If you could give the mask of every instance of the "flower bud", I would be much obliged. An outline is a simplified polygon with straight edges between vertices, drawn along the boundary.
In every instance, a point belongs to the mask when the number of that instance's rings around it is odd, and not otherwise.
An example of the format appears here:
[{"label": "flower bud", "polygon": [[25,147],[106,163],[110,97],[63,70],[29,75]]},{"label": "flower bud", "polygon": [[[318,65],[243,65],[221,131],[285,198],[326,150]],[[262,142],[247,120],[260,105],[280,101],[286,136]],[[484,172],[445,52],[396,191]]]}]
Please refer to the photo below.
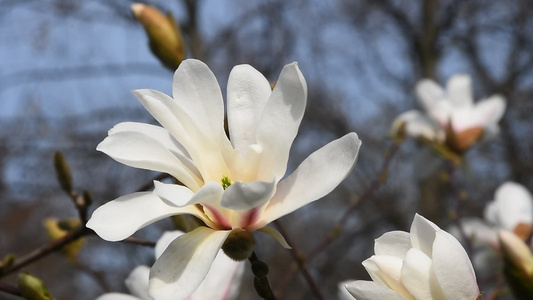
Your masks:
[{"label": "flower bud", "polygon": [[40,279],[25,272],[19,273],[18,282],[18,286],[23,298],[27,300],[53,300],[53,298],[44,284]]},{"label": "flower bud", "polygon": [[504,259],[504,274],[508,283],[517,299],[531,299],[531,295],[533,295],[533,256],[530,250],[522,240],[512,232],[502,230],[499,233],[499,239]]},{"label": "flower bud", "polygon": [[57,151],[54,154],[54,166],[56,173],[57,179],[61,187],[69,196],[72,192],[72,179],[70,170],[67,162],[64,156],[61,152]]},{"label": "flower bud", "polygon": [[236,261],[242,261],[248,259],[251,255],[254,250],[255,246],[255,241],[251,233],[242,229],[234,229],[229,235],[222,246],[222,249],[227,256]]},{"label": "flower bud", "polygon": [[149,45],[152,52],[160,61],[164,66],[173,71],[178,67],[185,57],[185,45],[180,31],[171,15],[164,15],[154,7],[138,3],[131,4],[131,9],[135,17],[143,26],[149,39]]},{"label": "flower bud", "polygon": [[452,122],[449,122],[446,128],[446,144],[454,151],[459,154],[463,153],[471,146],[479,140],[480,140],[484,133],[484,129],[480,127],[473,127],[459,132],[455,132],[453,128]]},{"label": "flower bud", "polygon": [[0,262],[0,274],[1,274],[6,270],[12,266],[15,260],[15,255],[11,254],[7,254]]},{"label": "flower bud", "polygon": [[[55,240],[61,238],[66,235],[70,231],[82,225],[79,219],[72,219],[58,220],[54,218],[47,218],[44,222],[44,226],[47,232],[49,240]],[[85,240],[81,238],[66,245],[61,248],[62,252],[68,256],[70,262],[75,263],[77,254],[81,249]]]}]

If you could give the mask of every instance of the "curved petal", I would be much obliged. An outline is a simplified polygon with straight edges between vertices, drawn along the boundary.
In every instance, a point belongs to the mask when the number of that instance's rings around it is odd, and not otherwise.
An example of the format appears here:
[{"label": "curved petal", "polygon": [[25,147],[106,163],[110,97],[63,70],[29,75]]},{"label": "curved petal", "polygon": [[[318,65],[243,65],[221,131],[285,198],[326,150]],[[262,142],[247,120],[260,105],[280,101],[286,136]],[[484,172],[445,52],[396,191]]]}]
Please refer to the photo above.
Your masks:
[{"label": "curved petal", "polygon": [[417,83],[415,88],[415,92],[421,104],[425,111],[431,111],[437,104],[440,101],[445,97],[445,93],[441,86],[432,80],[428,79],[423,79]]},{"label": "curved petal", "polygon": [[111,135],[123,131],[133,131],[140,132],[156,140],[164,146],[171,152],[193,173],[198,177],[201,176],[184,146],[179,143],[165,128],[149,124],[136,122],[121,122],[109,130],[109,135]]},{"label": "curved petal", "polygon": [[415,216],[411,226],[410,233],[410,237],[412,246],[421,250],[429,257],[432,257],[432,249],[436,231],[442,230],[436,226],[436,225],[419,214],[415,214]]},{"label": "curved petal", "polygon": [[[160,237],[156,243],[155,249],[155,256],[156,260],[160,257],[165,250],[166,250],[170,243],[180,236],[184,234],[184,232],[177,230],[173,231],[165,231],[161,237]],[[148,283],[148,279],[146,282]]]},{"label": "curved petal", "polygon": [[172,93],[175,100],[191,118],[204,134],[214,139],[226,151],[231,148],[231,144],[225,134],[224,129],[224,107],[222,95],[219,85],[214,74],[205,63],[195,59],[187,59],[182,62],[174,74]]},{"label": "curved petal", "polygon": [[134,167],[168,173],[188,186],[193,189],[197,189],[201,180],[195,174],[166,147],[155,139],[141,132],[131,131],[111,131],[109,135],[97,146],[97,150],[105,153],[117,161],[123,164]]},{"label": "curved petal", "polygon": [[408,252],[403,262],[401,273],[402,283],[412,296],[416,299],[432,299],[437,300],[439,299],[446,300],[437,280],[434,272],[431,258],[418,249],[412,247]]},{"label": "curved petal", "polygon": [[244,271],[245,263],[232,260],[221,251],[219,251],[207,275],[195,292],[190,296],[189,300],[202,300],[206,299],[217,300],[217,299],[226,300],[236,299],[240,291],[240,287]]},{"label": "curved petal", "polygon": [[351,295],[357,300],[374,300],[378,299],[397,300],[404,300],[406,299],[396,292],[392,290],[387,287],[374,282],[368,281],[361,281],[359,280],[346,284],[346,288]]},{"label": "curved petal", "polygon": [[447,231],[459,240],[463,245],[463,236],[468,239],[471,244],[478,246],[491,246],[496,247],[498,243],[497,235],[494,229],[487,224],[483,220],[475,218],[462,218],[459,224],[460,228],[455,225],[451,226]]},{"label": "curved petal", "polygon": [[189,203],[195,194],[195,193],[188,188],[177,184],[168,184],[160,182],[161,181],[153,180],[154,188],[153,193],[157,195],[163,199],[179,207],[185,206],[191,204]]},{"label": "curved petal", "polygon": [[177,141],[183,145],[191,157],[202,176],[204,181],[215,180],[219,180],[220,174],[229,174],[225,161],[225,155],[231,156],[231,153],[223,153],[221,146],[213,136],[209,136],[201,129],[187,112],[173,99],[163,93],[153,90],[134,90],[132,92],[144,106],[164,128],[168,130]]},{"label": "curved petal", "polygon": [[284,248],[288,249],[292,249],[292,248],[287,242],[281,233],[275,229],[269,226],[266,226],[257,230],[271,236],[272,237],[276,239]]},{"label": "curved petal", "polygon": [[454,108],[465,107],[472,107],[473,105],[471,77],[465,74],[456,74],[449,79],[447,83],[447,92],[449,100]]},{"label": "curved petal", "polygon": [[480,293],[477,283],[473,267],[466,252],[459,242],[451,235],[444,231],[440,230],[436,234],[435,240],[433,246],[433,264],[436,277],[441,287],[446,299],[476,299]]},{"label": "curved petal", "polygon": [[149,300],[151,299],[148,294],[148,287],[150,267],[144,265],[140,265],[135,268],[128,276],[125,281],[125,284],[131,294],[141,299],[145,300]]},{"label": "curved petal", "polygon": [[223,243],[231,231],[218,231],[205,227],[201,226],[192,231],[181,236],[172,242],[155,263],[150,271],[149,294],[154,298],[160,300],[180,300],[187,299],[198,287],[204,279]]},{"label": "curved petal", "polygon": [[274,182],[257,181],[247,182],[241,182],[239,181],[234,183],[225,190],[222,196],[221,206],[228,209],[237,210],[248,210],[262,205],[271,198],[275,186]]},{"label": "curved petal", "polygon": [[375,240],[374,250],[376,255],[385,255],[394,256],[403,259],[411,247],[410,237],[409,233],[402,231],[393,231],[383,234],[382,236]]},{"label": "curved petal", "polygon": [[429,140],[433,140],[442,141],[444,138],[444,133],[441,128],[425,115],[420,112],[416,110],[412,110],[401,114],[397,117],[393,123],[392,128],[393,131],[397,131],[403,123],[405,125],[404,130],[407,135],[416,138],[422,137]]},{"label": "curved petal", "polygon": [[260,220],[252,227],[256,229],[263,227],[272,221],[292,212],[297,209],[322,197],[330,192],[347,176],[354,166],[356,162],[361,142],[355,133],[349,133],[343,137],[331,142],[313,153],[301,163],[299,167],[289,176],[280,182],[277,186],[277,191],[262,214]]},{"label": "curved petal", "polygon": [[227,104],[228,124],[232,146],[245,156],[248,146],[256,143],[256,129],[262,113],[267,102],[272,92],[270,84],[266,78],[258,71],[249,65],[238,65],[233,68],[229,76],[227,88]]},{"label": "curved petal", "polygon": [[349,293],[346,287],[346,285],[354,281],[352,280],[347,280],[339,283],[338,282],[337,289],[337,299],[340,300],[354,300],[353,296]]},{"label": "curved petal", "polygon": [[362,263],[365,268],[371,277],[374,281],[382,283],[408,299],[412,298],[407,290],[403,285],[401,278],[401,271],[403,262],[402,259],[392,256],[384,256],[386,255],[378,256],[375,255],[370,258],[366,260]]},{"label": "curved petal", "polygon": [[118,293],[109,293],[102,295],[95,299],[98,300],[147,300],[145,299],[141,299],[130,295]]},{"label": "curved petal", "polygon": [[124,239],[130,236],[138,230],[150,224],[167,217],[180,214],[191,214],[201,218],[201,212],[194,206],[185,207],[181,208],[168,205],[157,196],[150,192],[143,192],[141,193],[135,193],[122,196],[101,206],[94,211],[86,226],[92,229],[102,238],[109,241],[116,241]]},{"label": "curved petal", "polygon": [[483,100],[477,102],[472,112],[481,127],[487,127],[496,126],[497,124],[503,116],[506,108],[506,103],[504,97],[500,95],[495,95]]},{"label": "curved petal", "polygon": [[257,127],[257,143],[263,148],[258,174],[260,177],[256,180],[270,181],[274,176],[277,182],[282,178],[286,171],[290,148],[297,133],[305,110],[307,99],[307,85],[303,76],[298,67],[297,63],[292,63],[285,66],[282,71],[273,91],[264,109]]}]

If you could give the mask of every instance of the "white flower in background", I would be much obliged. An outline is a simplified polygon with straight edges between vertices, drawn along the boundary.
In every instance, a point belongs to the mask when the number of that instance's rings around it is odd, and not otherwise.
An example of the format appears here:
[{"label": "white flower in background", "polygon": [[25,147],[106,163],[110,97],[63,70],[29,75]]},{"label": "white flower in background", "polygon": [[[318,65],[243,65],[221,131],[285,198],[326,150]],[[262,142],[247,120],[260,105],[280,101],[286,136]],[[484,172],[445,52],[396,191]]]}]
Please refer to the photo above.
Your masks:
[{"label": "white flower in background", "polygon": [[386,233],[379,238],[375,240],[375,255],[364,261],[363,264],[373,281],[356,281],[346,284],[347,290],[358,300],[379,300],[383,299],[394,300],[412,299],[421,300],[476,300],[480,294],[477,284],[474,270],[466,252],[458,241],[451,235],[420,215],[416,214],[409,233],[401,231],[394,231]]},{"label": "white flower in background", "polygon": [[[461,224],[464,235],[468,238],[475,244],[484,246],[488,245],[498,249],[498,244],[499,246],[497,232],[500,230],[515,231],[520,224],[525,225],[529,227],[533,226],[533,198],[530,192],[523,186],[514,182],[505,182],[495,192],[494,200],[488,203],[485,208],[484,215],[484,220],[473,218],[461,220]],[[457,228],[451,230],[457,238],[461,235]]]},{"label": "white flower in background", "polygon": [[[244,271],[244,263],[233,261],[222,252],[224,251],[219,251],[206,277],[202,283],[187,300],[202,300],[206,299],[219,300],[227,300],[236,299],[239,293],[239,289]],[[133,270],[125,281],[125,284],[131,294],[112,293],[104,294],[95,300],[153,300],[148,294],[149,273],[151,269],[147,266],[142,265],[137,267]],[[159,257],[172,241],[184,233],[180,231],[166,231],[156,243],[155,252],[156,259]]]},{"label": "white flower in background", "polygon": [[237,65],[229,75],[227,91],[227,111],[229,140],[224,131],[224,104],[220,88],[213,73],[205,64],[197,60],[185,60],[174,73],[173,98],[155,90],[137,90],[132,92],[163,127],[131,122],[120,123],[109,131],[109,136],[98,145],[97,149],[126,165],[170,174],[184,185],[154,182],[155,191],[125,195],[98,208],[86,225],[104,239],[114,241],[125,239],[141,228],[166,217],[181,214],[193,214],[206,224],[176,239],[155,263],[150,272],[150,295],[157,299],[186,299],[202,281],[216,255],[230,234],[249,234],[256,230],[264,231],[282,241],[282,237],[267,224],[331,192],[348,174],[355,164],[361,143],[356,134],[351,133],[326,145],[306,158],[295,171],[284,179],[291,146],[303,116],[307,99],[307,84],[296,63],[285,65],[273,90],[265,77],[249,65]]},{"label": "white flower in background", "polygon": [[417,97],[424,110],[423,113],[416,110],[409,111],[402,114],[396,119],[393,125],[393,131],[397,130],[401,124],[405,124],[405,132],[409,135],[416,138],[422,138],[441,143],[446,140],[450,147],[458,151],[463,151],[484,135],[489,136],[497,134],[499,130],[498,123],[502,117],[505,110],[505,99],[498,94],[473,104],[471,80],[468,75],[459,74],[453,76],[449,79],[445,90],[431,79],[424,79],[418,82],[415,89]]},{"label": "white flower in background", "polygon": [[486,220],[493,224],[498,228],[512,231],[520,224],[533,225],[533,199],[531,193],[523,186],[514,182],[505,182],[496,190],[494,201],[490,202],[485,208],[484,216]]}]

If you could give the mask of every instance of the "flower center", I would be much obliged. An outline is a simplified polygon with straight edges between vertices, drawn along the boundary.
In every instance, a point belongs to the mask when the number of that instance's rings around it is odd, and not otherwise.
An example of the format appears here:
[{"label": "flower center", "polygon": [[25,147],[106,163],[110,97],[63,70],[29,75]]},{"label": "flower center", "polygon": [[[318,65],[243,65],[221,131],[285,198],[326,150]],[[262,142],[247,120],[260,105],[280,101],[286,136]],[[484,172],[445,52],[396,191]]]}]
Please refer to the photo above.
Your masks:
[{"label": "flower center", "polygon": [[226,176],[223,176],[221,180],[222,186],[224,190],[227,189],[230,185],[231,187],[232,182],[230,178]]}]

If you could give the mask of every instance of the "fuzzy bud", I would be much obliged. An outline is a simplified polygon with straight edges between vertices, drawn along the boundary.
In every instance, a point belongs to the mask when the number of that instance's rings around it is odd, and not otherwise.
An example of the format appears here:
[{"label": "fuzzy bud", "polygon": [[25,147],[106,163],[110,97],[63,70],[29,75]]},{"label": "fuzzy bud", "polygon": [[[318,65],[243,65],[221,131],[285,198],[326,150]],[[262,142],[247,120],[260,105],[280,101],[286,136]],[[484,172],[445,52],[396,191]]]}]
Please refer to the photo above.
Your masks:
[{"label": "fuzzy bud", "polygon": [[251,233],[242,229],[234,229],[229,235],[222,246],[222,249],[227,256],[236,261],[243,261],[249,258],[254,250],[255,246],[255,241]]},{"label": "fuzzy bud", "polygon": [[18,286],[23,298],[27,300],[53,300],[53,298],[44,284],[40,279],[25,272],[19,273],[18,282]]},{"label": "fuzzy bud", "polygon": [[152,52],[160,61],[164,66],[173,71],[174,71],[185,58],[185,45],[179,28],[170,14],[166,16],[154,7],[138,3],[131,4],[131,9],[135,17],[143,26],[149,39],[150,48]]}]

